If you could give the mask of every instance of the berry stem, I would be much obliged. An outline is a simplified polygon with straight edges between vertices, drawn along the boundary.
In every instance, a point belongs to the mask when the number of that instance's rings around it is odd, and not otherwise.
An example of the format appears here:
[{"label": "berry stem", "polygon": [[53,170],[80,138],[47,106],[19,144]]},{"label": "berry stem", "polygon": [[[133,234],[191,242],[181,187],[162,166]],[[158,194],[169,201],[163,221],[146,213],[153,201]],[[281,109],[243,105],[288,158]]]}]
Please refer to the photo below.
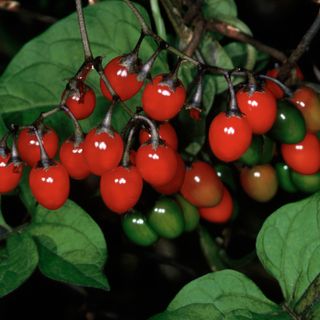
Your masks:
[{"label": "berry stem", "polygon": [[16,133],[13,133],[12,143],[11,152],[11,163],[12,161],[15,165],[19,165],[21,164],[21,160],[19,156],[17,147],[16,142]]},{"label": "berry stem", "polygon": [[124,151],[122,159],[121,164],[123,167],[129,167],[130,163],[130,151],[134,140],[133,138],[136,131],[136,127],[134,126],[132,126],[129,131],[126,142],[126,146]]},{"label": "berry stem", "polygon": [[186,106],[186,109],[196,109],[201,112],[202,99],[203,91],[203,79],[205,71],[206,70],[204,70],[200,68],[194,82],[190,85],[195,87],[194,93],[189,97],[189,100]]},{"label": "berry stem", "polygon": [[47,118],[60,111],[59,105],[58,107],[53,108],[53,109],[46,112],[41,113],[38,118],[34,121],[33,126],[39,128],[41,128],[43,124],[43,121]]},{"label": "berry stem", "polygon": [[241,115],[241,113],[238,107],[235,92],[234,87],[232,83],[231,76],[229,72],[226,72],[224,75],[226,81],[228,85],[229,94],[230,98],[229,103],[227,110],[227,114],[232,115]]},{"label": "berry stem", "polygon": [[79,146],[79,145],[84,139],[84,135],[80,125],[78,121],[70,110],[66,105],[62,104],[60,107],[62,111],[64,111],[72,121],[74,126],[74,133],[73,137],[74,143],[75,146]]},{"label": "berry stem", "polygon": [[113,135],[112,122],[112,116],[113,112],[116,102],[113,101],[110,105],[105,117],[99,127],[98,131],[101,132],[106,132],[112,136]]},{"label": "berry stem", "polygon": [[151,136],[151,142],[153,149],[157,149],[160,143],[160,140],[158,131],[156,126],[153,121],[152,121],[148,118],[145,116],[135,114],[137,115],[134,115],[131,121],[140,122],[144,123],[149,127]]},{"label": "berry stem", "polygon": [[88,37],[87,30],[85,22],[85,20],[83,12],[82,4],[81,0],[75,0],[79,27],[84,53],[85,61],[92,61],[93,57]]},{"label": "berry stem", "polygon": [[34,126],[33,129],[38,141],[40,150],[40,163],[43,168],[47,168],[49,167],[51,162],[45,149],[42,142],[42,135],[40,131],[37,127]]}]

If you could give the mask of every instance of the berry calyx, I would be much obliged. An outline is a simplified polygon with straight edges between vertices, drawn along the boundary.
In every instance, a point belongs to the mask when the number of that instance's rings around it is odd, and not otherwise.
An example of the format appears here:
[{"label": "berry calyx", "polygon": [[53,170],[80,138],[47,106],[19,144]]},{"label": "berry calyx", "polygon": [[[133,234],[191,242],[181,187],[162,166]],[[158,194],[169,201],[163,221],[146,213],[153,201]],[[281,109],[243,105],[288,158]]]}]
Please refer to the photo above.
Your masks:
[{"label": "berry calyx", "polygon": [[143,92],[142,97],[142,106],[145,113],[151,118],[158,121],[163,121],[168,120],[174,117],[178,114],[185,102],[186,96],[186,91],[181,81],[178,79],[173,80],[169,75],[164,74],[160,74],[155,77],[151,82],[147,84]]},{"label": "berry calyx", "polygon": [[237,114],[232,112],[230,113],[221,112],[212,120],[209,130],[209,141],[211,149],[215,156],[221,160],[225,162],[230,162],[239,159],[243,153],[247,150],[251,143],[252,137],[252,130],[246,118],[246,116]]},{"label": "berry calyx", "polygon": [[120,214],[127,212],[129,209],[133,208],[138,201],[142,192],[143,185],[143,181],[141,176],[139,172],[135,166],[123,167],[122,165],[104,173],[101,178],[100,185],[100,190],[102,198],[107,207],[113,211]]}]

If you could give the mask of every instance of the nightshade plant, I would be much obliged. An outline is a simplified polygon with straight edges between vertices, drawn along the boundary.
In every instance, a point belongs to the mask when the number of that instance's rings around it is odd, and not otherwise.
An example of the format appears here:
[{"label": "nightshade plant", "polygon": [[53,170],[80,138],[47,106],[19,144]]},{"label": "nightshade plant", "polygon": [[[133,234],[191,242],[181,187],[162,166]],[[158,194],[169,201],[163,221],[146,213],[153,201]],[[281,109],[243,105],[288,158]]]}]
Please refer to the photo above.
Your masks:
[{"label": "nightshade plant", "polygon": [[[148,14],[141,6],[130,1],[104,1],[82,9],[81,0],[75,0],[77,13],[58,22],[41,35],[28,43],[15,57],[0,78],[0,190],[0,196],[4,197],[15,188],[28,213],[24,223],[14,228],[8,225],[0,213],[0,240],[4,242],[0,250],[0,296],[4,296],[19,287],[38,267],[44,275],[52,279],[77,285],[109,290],[108,280],[103,270],[108,254],[106,241],[99,226],[78,204],[68,199],[70,186],[69,177],[80,181],[92,174],[100,177],[100,194],[107,208],[121,216],[123,232],[137,245],[150,246],[161,237],[171,239],[197,229],[200,235],[203,251],[212,269],[221,270],[192,281],[177,294],[164,313],[155,315],[153,319],[319,319],[319,276],[320,272],[319,233],[320,147],[316,117],[319,113],[320,103],[315,91],[309,92],[300,85],[302,77],[296,63],[319,29],[320,21],[319,15],[290,57],[255,40],[247,26],[237,18],[237,10],[234,1],[219,0],[203,1],[202,7],[196,7],[196,18],[183,34],[179,24],[174,25],[181,41],[182,51],[172,45],[161,28],[162,18],[154,20],[160,35],[151,30]],[[230,163],[240,174],[241,186],[248,196],[258,202],[266,202],[275,196],[279,187],[288,193],[301,192],[314,195],[280,208],[267,219],[257,237],[256,252],[265,269],[278,280],[284,297],[283,303],[279,305],[266,298],[256,285],[244,275],[228,268],[215,249],[217,245],[199,223],[199,217],[216,224],[231,223],[237,209],[237,183],[221,169],[221,162]],[[142,196],[144,183],[165,196],[156,200],[152,209],[142,213],[134,208]],[[266,67],[268,54],[283,64],[266,76],[258,72]],[[228,102],[215,108],[214,97],[220,94]],[[219,42],[221,35],[236,39],[223,46]],[[309,111],[301,111],[301,99],[310,106]],[[134,144],[134,136],[140,136],[140,145]],[[299,87],[295,94],[286,85]],[[306,90],[306,94],[298,99],[299,90]],[[180,17],[168,15],[172,22]],[[275,154],[276,144],[282,156]],[[277,89],[277,94],[271,92],[270,86]]]}]

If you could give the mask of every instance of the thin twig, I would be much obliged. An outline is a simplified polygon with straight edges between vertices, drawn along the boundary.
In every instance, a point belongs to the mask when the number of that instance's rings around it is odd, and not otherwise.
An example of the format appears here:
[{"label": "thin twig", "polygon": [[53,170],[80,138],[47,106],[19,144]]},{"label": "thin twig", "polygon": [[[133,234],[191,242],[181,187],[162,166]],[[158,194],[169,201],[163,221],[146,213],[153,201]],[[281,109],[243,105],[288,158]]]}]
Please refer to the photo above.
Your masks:
[{"label": "thin twig", "polygon": [[82,3],[81,0],[75,0],[77,13],[78,20],[81,37],[84,53],[85,59],[86,61],[93,60],[93,57],[89,41],[86,27],[85,20],[83,13]]}]

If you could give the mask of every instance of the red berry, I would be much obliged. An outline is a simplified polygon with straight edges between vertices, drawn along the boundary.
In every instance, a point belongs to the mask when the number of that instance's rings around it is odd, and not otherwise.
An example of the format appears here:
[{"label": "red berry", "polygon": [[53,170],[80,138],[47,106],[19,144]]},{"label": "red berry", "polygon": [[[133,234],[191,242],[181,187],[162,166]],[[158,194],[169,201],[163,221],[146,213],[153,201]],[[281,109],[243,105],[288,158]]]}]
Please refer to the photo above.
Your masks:
[{"label": "red berry", "polygon": [[70,185],[69,176],[65,168],[59,163],[55,162],[47,168],[39,166],[33,167],[30,173],[29,179],[29,183],[31,191],[36,200],[44,207],[50,210],[55,210],[59,208],[64,204],[68,197],[69,193]]},{"label": "red berry", "polygon": [[100,185],[100,189],[102,198],[107,207],[113,211],[120,214],[124,213],[133,207],[138,201],[142,192],[143,185],[143,181],[141,176],[139,172],[135,166],[125,167],[119,166],[104,173],[101,178]]},{"label": "red berry", "polygon": [[[20,131],[17,141],[17,146],[19,155],[23,161],[25,161],[28,165],[32,167],[36,165],[40,159],[40,152],[39,143],[34,131],[26,128]],[[57,135],[53,129],[49,128],[45,128],[42,137],[42,142],[45,149],[50,159],[54,158],[58,150],[59,139]]]},{"label": "red berry", "polygon": [[165,80],[165,75],[162,74],[155,77],[152,82],[147,84],[143,92],[142,99],[142,106],[146,114],[151,118],[155,120],[162,121],[170,119],[177,115],[181,109],[185,102],[186,95],[186,91],[183,85],[180,80],[177,80],[177,85],[173,87],[168,84]]},{"label": "red berry", "polygon": [[316,132],[320,130],[320,100],[318,95],[316,91],[311,88],[306,86],[302,86],[296,90],[291,98],[291,102],[292,100],[300,111],[301,111],[305,121],[307,129],[312,132]]},{"label": "red berry", "polygon": [[124,147],[123,142],[121,136],[117,132],[113,132],[113,135],[106,132],[97,132],[96,128],[89,132],[85,139],[84,144],[84,156],[90,170],[93,174],[98,175],[102,175],[105,171],[110,170],[116,167],[119,163],[121,159]]},{"label": "red berry", "polygon": [[[131,73],[127,66],[122,62],[127,56],[119,56],[110,61],[106,66],[104,70],[105,75],[109,81],[112,88],[122,101],[128,100],[136,94],[141,88],[143,84],[143,81],[138,81],[136,72]],[[112,101],[112,96],[106,86],[102,80],[100,80],[100,87],[103,94],[108,100]]]},{"label": "red berry", "polygon": [[212,120],[209,131],[209,141],[211,149],[215,156],[221,160],[226,162],[230,162],[238,159],[247,150],[251,143],[252,135],[252,130],[245,116],[232,115],[228,116],[225,112],[221,112]]},{"label": "red berry", "polygon": [[165,184],[164,185],[156,186],[153,188],[158,192],[167,195],[175,194],[175,193],[179,192],[181,188],[183,183],[186,170],[186,167],[182,158],[180,154],[176,153],[177,159],[177,168],[174,176],[172,180]]},{"label": "red berry", "polygon": [[72,92],[70,96],[67,99],[65,103],[67,107],[68,107],[75,117],[76,119],[81,120],[86,118],[90,116],[94,110],[96,103],[96,97],[94,91],[88,86],[82,82],[80,82],[77,88],[79,92]]},{"label": "red berry", "polygon": [[[175,150],[177,150],[178,144],[178,140],[176,132],[174,128],[170,123],[166,122],[165,123],[161,123],[158,128],[158,131],[160,139],[162,140],[169,146]],[[149,132],[145,129],[141,129],[139,136],[140,145],[146,142],[151,139],[151,133]]]},{"label": "red berry", "polygon": [[236,94],[237,101],[239,108],[246,116],[246,118],[250,125],[254,134],[261,134],[265,133],[270,130],[276,119],[277,107],[276,100],[274,96],[271,92],[264,90],[257,90],[252,92],[242,87]]},{"label": "red berry", "polygon": [[199,213],[202,218],[208,221],[215,223],[225,223],[229,221],[232,216],[233,210],[233,201],[229,192],[227,188],[225,186],[223,189],[223,195],[221,200],[216,206],[205,208],[207,207],[201,208],[199,208]]},{"label": "red berry", "polygon": [[11,155],[7,154],[4,158],[0,154],[0,194],[9,192],[16,188],[20,181],[22,176],[22,173],[23,169],[22,164],[16,165],[12,162],[10,162]]},{"label": "red berry", "polygon": [[296,172],[307,175],[316,173],[320,168],[320,145],[318,139],[316,135],[311,133],[307,133],[304,139],[300,142],[296,144],[281,144],[281,150],[282,156],[287,165]]},{"label": "red berry", "polygon": [[164,145],[159,145],[155,150],[151,144],[147,144],[139,147],[136,154],[136,165],[144,180],[152,185],[156,186],[163,185],[167,183],[173,179],[176,172],[177,166],[177,159],[175,151],[171,147]]},{"label": "red berry", "polygon": [[76,145],[74,141],[70,140],[66,140],[62,145],[60,149],[60,159],[62,164],[65,168],[70,176],[74,179],[79,180],[86,178],[90,173],[87,163],[84,157],[84,143],[82,142]]},{"label": "red berry", "polygon": [[200,207],[211,207],[217,205],[221,200],[223,193],[223,185],[216,173],[213,167],[206,163],[202,161],[198,161],[193,163],[191,167],[186,170],[185,176],[183,184],[181,188],[181,193],[185,199],[195,206]]},{"label": "red berry", "polygon": [[[265,88],[269,90],[275,97],[277,99],[279,99],[283,97],[284,96],[284,92],[283,91],[277,84],[270,80],[266,80],[265,83]],[[302,74],[301,70],[297,65],[297,67],[291,70],[291,73],[292,71],[294,77],[300,80],[303,80],[304,78],[303,74]],[[270,70],[268,70],[266,75],[274,78],[278,78],[277,77],[279,73],[279,69],[275,68]]]}]

